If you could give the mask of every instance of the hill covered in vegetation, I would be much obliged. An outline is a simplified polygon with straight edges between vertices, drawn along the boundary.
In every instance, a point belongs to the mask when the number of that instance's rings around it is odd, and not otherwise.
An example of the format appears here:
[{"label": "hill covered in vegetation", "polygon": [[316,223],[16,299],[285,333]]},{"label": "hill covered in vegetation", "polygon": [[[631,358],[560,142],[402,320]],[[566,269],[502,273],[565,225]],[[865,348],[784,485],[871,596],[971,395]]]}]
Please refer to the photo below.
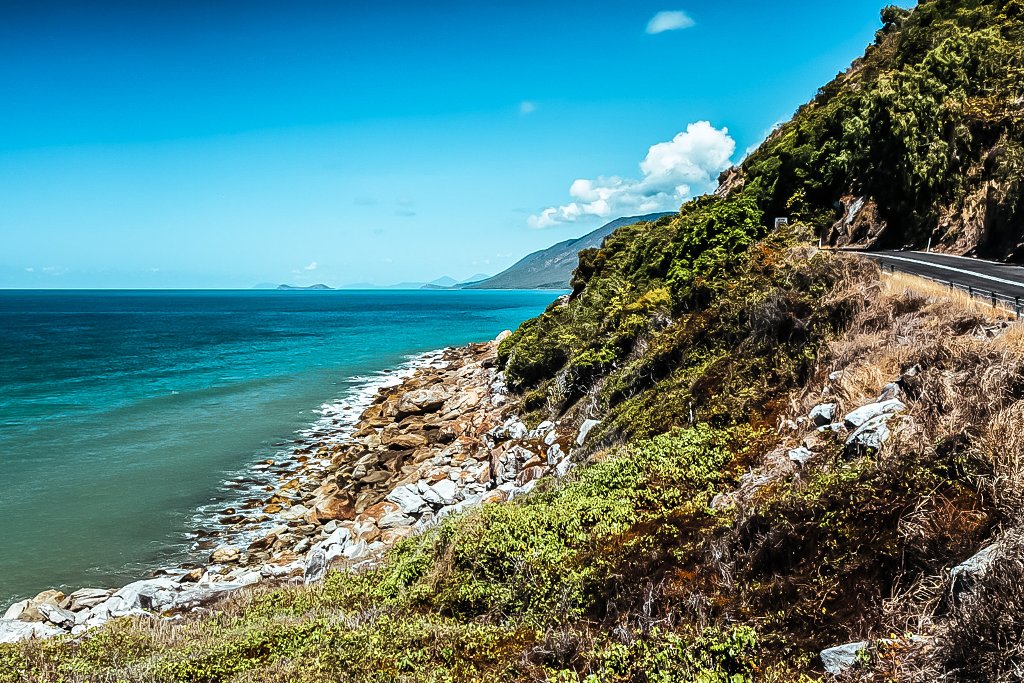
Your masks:
[{"label": "hill covered in vegetation", "polygon": [[564,241],[547,248],[528,255],[507,269],[492,277],[465,285],[460,288],[473,289],[566,289],[578,264],[578,253],[586,249],[599,247],[605,238],[620,227],[640,222],[656,220],[668,214],[662,213],[616,219],[579,238]]},{"label": "hill covered in vegetation", "polygon": [[813,225],[828,244],[926,247],[928,241],[945,250],[1020,261],[1024,256],[1024,180],[1024,6],[1015,0],[984,2],[938,0],[923,2],[911,12],[891,5],[882,12],[883,26],[865,55],[821,90],[748,159],[724,178],[727,191],[746,186],[766,215],[795,217]]},{"label": "hill covered in vegetation", "polygon": [[[0,647],[0,681],[465,681],[708,682],[851,680],[1018,680],[1024,667],[1024,569],[1020,563],[1024,496],[1024,337],[1004,313],[912,279],[885,278],[866,260],[816,249],[818,235],[832,242],[917,243],[930,235],[948,247],[1014,255],[1020,211],[1020,74],[1024,7],[1018,0],[925,0],[913,13],[887,7],[875,45],[724,180],[720,193],[686,203],[678,215],[620,228],[580,257],[571,293],[502,342],[498,361],[513,392],[506,409],[532,427],[544,421],[589,426],[571,452],[576,469],[541,479],[531,494],[475,508],[401,542],[372,571],[331,573],[322,584],[255,589],[179,621],[121,618],[88,637]],[[791,224],[775,230],[773,218],[785,215]]]}]

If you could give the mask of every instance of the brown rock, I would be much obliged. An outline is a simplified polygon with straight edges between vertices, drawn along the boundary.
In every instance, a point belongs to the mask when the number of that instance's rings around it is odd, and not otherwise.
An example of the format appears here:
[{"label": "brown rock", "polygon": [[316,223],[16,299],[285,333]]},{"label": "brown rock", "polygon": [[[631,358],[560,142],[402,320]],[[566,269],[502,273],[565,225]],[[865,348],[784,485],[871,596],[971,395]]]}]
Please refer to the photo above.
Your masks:
[{"label": "brown rock", "polygon": [[404,393],[396,406],[399,414],[415,414],[435,412],[444,404],[448,397],[446,390],[443,386],[436,386],[428,389],[418,389]]},{"label": "brown rock", "polygon": [[248,547],[248,551],[252,552],[269,550],[279,538],[276,534],[271,533],[260,539],[253,541]]},{"label": "brown rock", "polygon": [[428,445],[428,440],[424,435],[417,433],[397,433],[386,430],[381,434],[381,440],[382,444],[392,449],[414,449]]},{"label": "brown rock", "polygon": [[198,567],[191,570],[179,578],[179,583],[195,583],[201,580],[205,572],[204,567]]},{"label": "brown rock", "polygon": [[381,483],[390,479],[392,475],[390,472],[383,470],[377,470],[370,473],[360,480],[363,485],[371,485]]},{"label": "brown rock", "polygon": [[211,555],[210,558],[211,563],[218,564],[225,564],[238,562],[241,557],[239,549],[233,546],[228,545],[217,548]]},{"label": "brown rock", "polygon": [[374,519],[375,520],[388,514],[400,510],[399,506],[389,501],[382,501],[366,508],[362,514],[361,517]]},{"label": "brown rock", "polygon": [[352,519],[355,515],[355,501],[350,493],[340,493],[337,495],[320,497],[315,500],[312,510],[318,522],[323,523],[333,520],[341,520]]},{"label": "brown rock", "polygon": [[531,481],[538,479],[545,474],[545,467],[535,466],[521,471],[516,479],[516,486],[523,486]]}]

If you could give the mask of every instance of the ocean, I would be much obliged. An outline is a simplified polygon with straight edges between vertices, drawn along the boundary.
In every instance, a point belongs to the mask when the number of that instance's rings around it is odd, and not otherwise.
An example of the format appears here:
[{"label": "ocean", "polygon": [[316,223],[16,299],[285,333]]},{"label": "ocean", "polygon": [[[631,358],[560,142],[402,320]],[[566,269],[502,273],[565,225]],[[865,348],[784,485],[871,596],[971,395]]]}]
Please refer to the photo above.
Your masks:
[{"label": "ocean", "polygon": [[144,576],[150,570],[190,559],[190,532],[232,495],[228,484],[260,460],[271,458],[328,414],[337,417],[419,353],[491,338],[542,312],[559,293],[539,291],[0,291],[0,606],[49,588],[115,587]]}]

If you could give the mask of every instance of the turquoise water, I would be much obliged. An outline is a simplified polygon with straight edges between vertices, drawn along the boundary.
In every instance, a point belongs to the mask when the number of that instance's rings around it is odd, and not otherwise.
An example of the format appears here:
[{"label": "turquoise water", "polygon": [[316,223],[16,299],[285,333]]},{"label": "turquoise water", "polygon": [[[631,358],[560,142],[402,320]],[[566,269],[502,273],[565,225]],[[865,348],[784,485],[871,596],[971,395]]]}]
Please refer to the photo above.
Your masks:
[{"label": "turquoise water", "polygon": [[155,567],[184,559],[197,508],[217,500],[226,477],[274,451],[317,420],[320,406],[346,397],[367,377],[402,363],[410,354],[491,338],[544,310],[557,292],[412,291],[266,292],[0,291],[0,604],[52,587],[121,585]]}]

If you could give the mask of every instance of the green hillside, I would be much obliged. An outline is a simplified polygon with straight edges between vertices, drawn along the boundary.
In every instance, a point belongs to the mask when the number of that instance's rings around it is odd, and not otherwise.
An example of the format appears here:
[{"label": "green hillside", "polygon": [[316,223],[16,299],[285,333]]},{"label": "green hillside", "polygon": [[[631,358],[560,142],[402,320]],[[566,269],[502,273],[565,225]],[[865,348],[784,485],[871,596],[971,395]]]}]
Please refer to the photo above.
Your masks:
[{"label": "green hillside", "polygon": [[[182,623],[119,619],[89,639],[0,646],[0,681],[528,681],[757,683],[829,680],[821,650],[863,640],[842,680],[1017,680],[1024,667],[1024,573],[1015,557],[1024,506],[1024,340],[998,311],[887,280],[865,259],[816,249],[818,236],[830,243],[923,244],[930,238],[950,249],[1016,257],[1022,229],[1024,3],[1019,0],[927,0],[911,13],[887,7],[875,45],[731,173],[717,195],[690,201],[675,215],[619,228],[598,247],[582,252],[569,297],[522,326],[500,347],[500,363],[514,391],[511,408],[531,427],[545,419],[601,421],[576,454],[582,465],[563,479],[544,479],[529,496],[476,509],[397,545],[381,567],[362,574],[333,573],[323,585],[256,590]],[[875,423],[889,438],[860,442],[843,417],[889,392],[904,406]],[[951,570],[996,539],[1004,539],[992,567],[957,591],[950,585]],[[822,403],[833,406],[822,431],[807,416]],[[847,225],[841,221],[858,197],[864,200]]]}]

